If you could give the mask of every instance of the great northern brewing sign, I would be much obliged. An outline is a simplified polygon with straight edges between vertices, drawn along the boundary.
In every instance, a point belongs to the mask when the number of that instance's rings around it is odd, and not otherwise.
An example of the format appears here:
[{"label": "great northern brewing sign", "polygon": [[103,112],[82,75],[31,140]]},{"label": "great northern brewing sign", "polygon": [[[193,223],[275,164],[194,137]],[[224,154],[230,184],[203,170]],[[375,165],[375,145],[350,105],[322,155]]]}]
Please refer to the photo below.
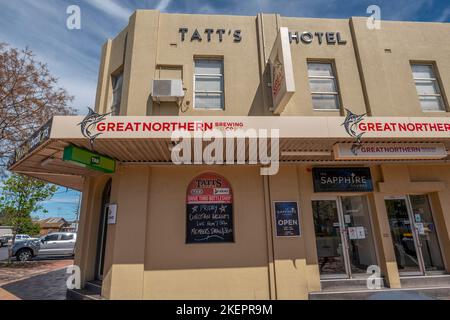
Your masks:
[{"label": "great northern brewing sign", "polygon": [[409,143],[405,144],[395,143],[363,143],[356,148],[352,148],[353,145],[348,143],[339,143],[334,146],[334,151],[335,159],[340,160],[381,160],[394,159],[398,160],[405,159],[441,159],[447,157],[447,152],[444,144],[440,143]]},{"label": "great northern brewing sign", "polygon": [[205,173],[192,180],[188,187],[187,193],[186,216],[186,243],[213,243],[234,242],[233,231],[233,198],[231,186],[225,178],[215,173]]}]

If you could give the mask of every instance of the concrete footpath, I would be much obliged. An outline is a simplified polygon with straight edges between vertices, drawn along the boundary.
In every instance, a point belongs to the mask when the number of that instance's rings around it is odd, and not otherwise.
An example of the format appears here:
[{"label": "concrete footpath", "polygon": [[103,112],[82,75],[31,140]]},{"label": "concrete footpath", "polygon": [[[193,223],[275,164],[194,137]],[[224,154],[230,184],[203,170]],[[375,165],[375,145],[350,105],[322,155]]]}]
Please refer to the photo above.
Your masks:
[{"label": "concrete footpath", "polygon": [[34,261],[23,263],[16,262],[10,265],[3,263],[0,264],[0,300],[66,300],[66,280],[68,276],[66,273],[66,267],[73,264],[73,260],[65,259],[67,260],[56,260]]}]

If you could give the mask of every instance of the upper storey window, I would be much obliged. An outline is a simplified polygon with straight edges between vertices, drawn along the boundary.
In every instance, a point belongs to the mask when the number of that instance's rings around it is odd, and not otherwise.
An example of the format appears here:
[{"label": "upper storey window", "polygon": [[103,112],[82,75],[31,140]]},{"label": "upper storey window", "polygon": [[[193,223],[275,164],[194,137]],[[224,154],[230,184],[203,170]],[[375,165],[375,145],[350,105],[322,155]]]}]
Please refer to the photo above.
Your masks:
[{"label": "upper storey window", "polygon": [[423,111],[445,111],[445,106],[442,98],[441,91],[436,75],[433,64],[412,64],[411,66],[414,80],[416,88],[419,98],[421,106]]},{"label": "upper storey window", "polygon": [[309,83],[311,91],[313,108],[319,110],[339,110],[339,94],[333,69],[333,65],[329,63],[308,62],[308,73]]},{"label": "upper storey window", "polygon": [[120,115],[120,106],[122,93],[123,77],[123,72],[119,73],[119,74],[112,76],[113,99],[112,101],[111,110],[111,114],[115,116]]},{"label": "upper storey window", "polygon": [[213,59],[196,59],[195,62],[194,89],[195,87],[194,100],[194,108],[201,109],[224,109],[224,91],[223,60]]}]

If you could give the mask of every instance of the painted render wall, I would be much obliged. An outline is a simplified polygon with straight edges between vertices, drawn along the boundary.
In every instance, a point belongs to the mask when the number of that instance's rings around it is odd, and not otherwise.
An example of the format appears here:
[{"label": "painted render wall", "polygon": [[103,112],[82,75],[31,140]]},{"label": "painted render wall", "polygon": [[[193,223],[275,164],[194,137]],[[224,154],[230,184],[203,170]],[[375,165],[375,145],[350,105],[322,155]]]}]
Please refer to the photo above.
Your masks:
[{"label": "painted render wall", "polygon": [[[103,47],[96,104],[96,109],[103,112],[109,111],[112,99],[111,75],[124,70],[121,115],[247,115],[252,116],[271,115],[270,78],[267,62],[279,27],[288,27],[290,31],[339,32],[347,44],[319,44],[316,38],[311,44],[291,43],[296,91],[281,116],[335,116],[344,115],[343,107],[349,108],[356,113],[367,113],[372,116],[449,116],[450,112],[423,112],[420,107],[410,67],[411,62],[432,62],[436,65],[444,98],[448,101],[450,88],[450,49],[442,40],[450,38],[450,25],[446,23],[434,23],[383,21],[381,30],[369,30],[366,26],[366,18],[355,17],[348,19],[323,19],[282,17],[275,14],[259,14],[255,16],[234,16],[167,14],[152,10],[138,10],[130,18],[129,24],[116,38],[107,41]],[[194,110],[193,105],[193,59],[199,57],[215,57],[224,58],[225,110]],[[334,111],[313,111],[307,73],[307,61],[328,61],[334,63],[341,101],[341,109]],[[151,96],[151,81],[167,74],[177,78],[176,74],[160,72],[171,68],[179,68],[186,94],[181,109],[174,103],[153,103]],[[229,35],[220,43],[216,35],[208,42],[204,33],[205,28],[233,30],[240,29],[242,33],[242,41],[236,44]],[[199,30],[203,38],[201,42],[189,40],[194,29]],[[178,31],[179,27],[187,27],[189,32],[183,42]]]},{"label": "painted render wall", "polygon": [[[112,178],[111,202],[118,203],[117,224],[108,226],[105,266],[102,294],[110,299],[308,299],[308,292],[320,291],[320,279],[316,249],[311,199],[314,195],[311,170],[312,164],[306,165],[282,165],[278,174],[270,177],[261,177],[257,166],[119,166],[115,174],[85,180],[75,263],[81,266],[83,283],[94,278],[96,245],[101,194],[107,179]],[[307,77],[307,60],[327,60],[335,63],[342,104],[356,113],[367,113],[372,116],[449,116],[449,112],[421,112],[409,65],[411,61],[434,61],[438,68],[444,96],[450,94],[450,49],[442,41],[450,37],[450,25],[441,23],[382,22],[382,30],[370,31],[365,27],[366,18],[336,19],[310,19],[282,17],[274,14],[259,14],[255,17],[202,15],[165,14],[151,10],[139,10],[130,17],[129,25],[114,39],[107,41],[103,47],[95,109],[100,112],[108,112],[112,101],[111,74],[124,70],[121,115],[250,115],[272,115],[268,70],[266,64],[278,27],[286,26],[292,31],[338,31],[347,42],[343,45],[291,44],[295,81],[297,90],[281,116],[344,116],[344,111],[313,111]],[[450,268],[450,164],[393,165],[371,165],[375,189],[368,197],[379,264],[390,288],[401,287],[384,201],[385,195],[428,194],[432,205],[447,269]],[[195,176],[205,171],[213,171],[226,177],[233,187],[236,243],[185,245],[185,198],[187,185]],[[224,57],[225,111],[207,111],[193,110],[193,58],[199,56]],[[180,67],[186,95],[182,109],[170,103],[154,104],[151,100],[151,79],[161,77],[161,67]],[[273,236],[272,202],[276,200],[297,200],[300,206],[301,238],[277,238]],[[203,30],[207,27],[242,29],[243,40],[239,43],[217,40],[197,42],[180,41],[179,27]]]},{"label": "painted render wall", "polygon": [[[311,200],[315,195],[313,191],[311,166],[282,166],[278,174],[270,177],[259,176],[259,167],[237,166],[178,166],[121,166],[113,178],[111,202],[118,203],[117,225],[108,225],[108,233],[103,286],[103,296],[112,299],[307,299],[309,292],[320,290],[320,280],[316,249]],[[429,194],[448,272],[450,264],[450,206],[449,201],[450,165],[383,165],[370,167],[376,190],[368,195],[375,243],[379,265],[390,287],[397,288],[401,287],[384,201],[386,195]],[[205,171],[212,171],[224,176],[232,185],[234,197],[234,213],[235,243],[221,244],[185,244],[185,199],[187,186],[194,177]],[[82,267],[83,281],[93,279],[97,221],[101,191],[108,178],[104,177],[87,183],[86,187],[93,192],[83,192],[83,199],[78,249],[76,255],[76,263]],[[276,238],[273,233],[274,223],[272,203],[277,200],[291,200],[299,202],[301,227],[301,238]]]}]

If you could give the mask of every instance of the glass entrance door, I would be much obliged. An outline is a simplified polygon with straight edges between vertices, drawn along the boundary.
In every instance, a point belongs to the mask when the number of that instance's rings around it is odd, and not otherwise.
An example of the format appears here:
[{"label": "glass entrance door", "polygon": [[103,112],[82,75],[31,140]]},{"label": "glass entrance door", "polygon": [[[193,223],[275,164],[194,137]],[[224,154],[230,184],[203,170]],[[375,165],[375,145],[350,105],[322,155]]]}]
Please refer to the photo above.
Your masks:
[{"label": "glass entrance door", "polygon": [[353,196],[351,197],[341,197],[344,225],[346,229],[346,236],[348,239],[348,250],[349,264],[352,274],[367,274],[368,267],[372,265],[377,265],[377,261],[371,223],[368,206],[365,196]]},{"label": "glass entrance door", "polygon": [[424,195],[417,195],[385,199],[386,206],[397,263],[400,274],[407,275],[426,274],[427,272],[440,271],[444,271],[444,266],[439,245],[435,226],[428,197]]},{"label": "glass entrance door", "polygon": [[376,256],[371,224],[367,202],[365,196],[347,196],[345,197],[335,197],[331,199],[316,200],[312,201],[314,221],[315,225],[316,242],[320,274],[322,278],[337,277],[342,277],[349,278],[355,275],[365,275],[369,266],[377,264]]},{"label": "glass entrance door", "polygon": [[319,269],[321,276],[326,276],[347,277],[348,275],[344,254],[344,240],[342,236],[342,227],[339,216],[337,201],[335,200],[320,200],[316,201],[312,201],[313,212],[315,228],[316,242],[318,258]]},{"label": "glass entrance door", "polygon": [[416,239],[408,210],[406,198],[400,198],[396,199],[387,199],[385,200],[393,244],[398,268],[400,273],[406,274],[423,273],[419,262],[417,250]]},{"label": "glass entrance door", "polygon": [[425,195],[416,195],[412,196],[409,196],[414,223],[416,227],[422,256],[422,260],[424,264],[424,269],[426,272],[441,271],[445,270],[438,239],[437,232],[432,213],[428,197]]}]

